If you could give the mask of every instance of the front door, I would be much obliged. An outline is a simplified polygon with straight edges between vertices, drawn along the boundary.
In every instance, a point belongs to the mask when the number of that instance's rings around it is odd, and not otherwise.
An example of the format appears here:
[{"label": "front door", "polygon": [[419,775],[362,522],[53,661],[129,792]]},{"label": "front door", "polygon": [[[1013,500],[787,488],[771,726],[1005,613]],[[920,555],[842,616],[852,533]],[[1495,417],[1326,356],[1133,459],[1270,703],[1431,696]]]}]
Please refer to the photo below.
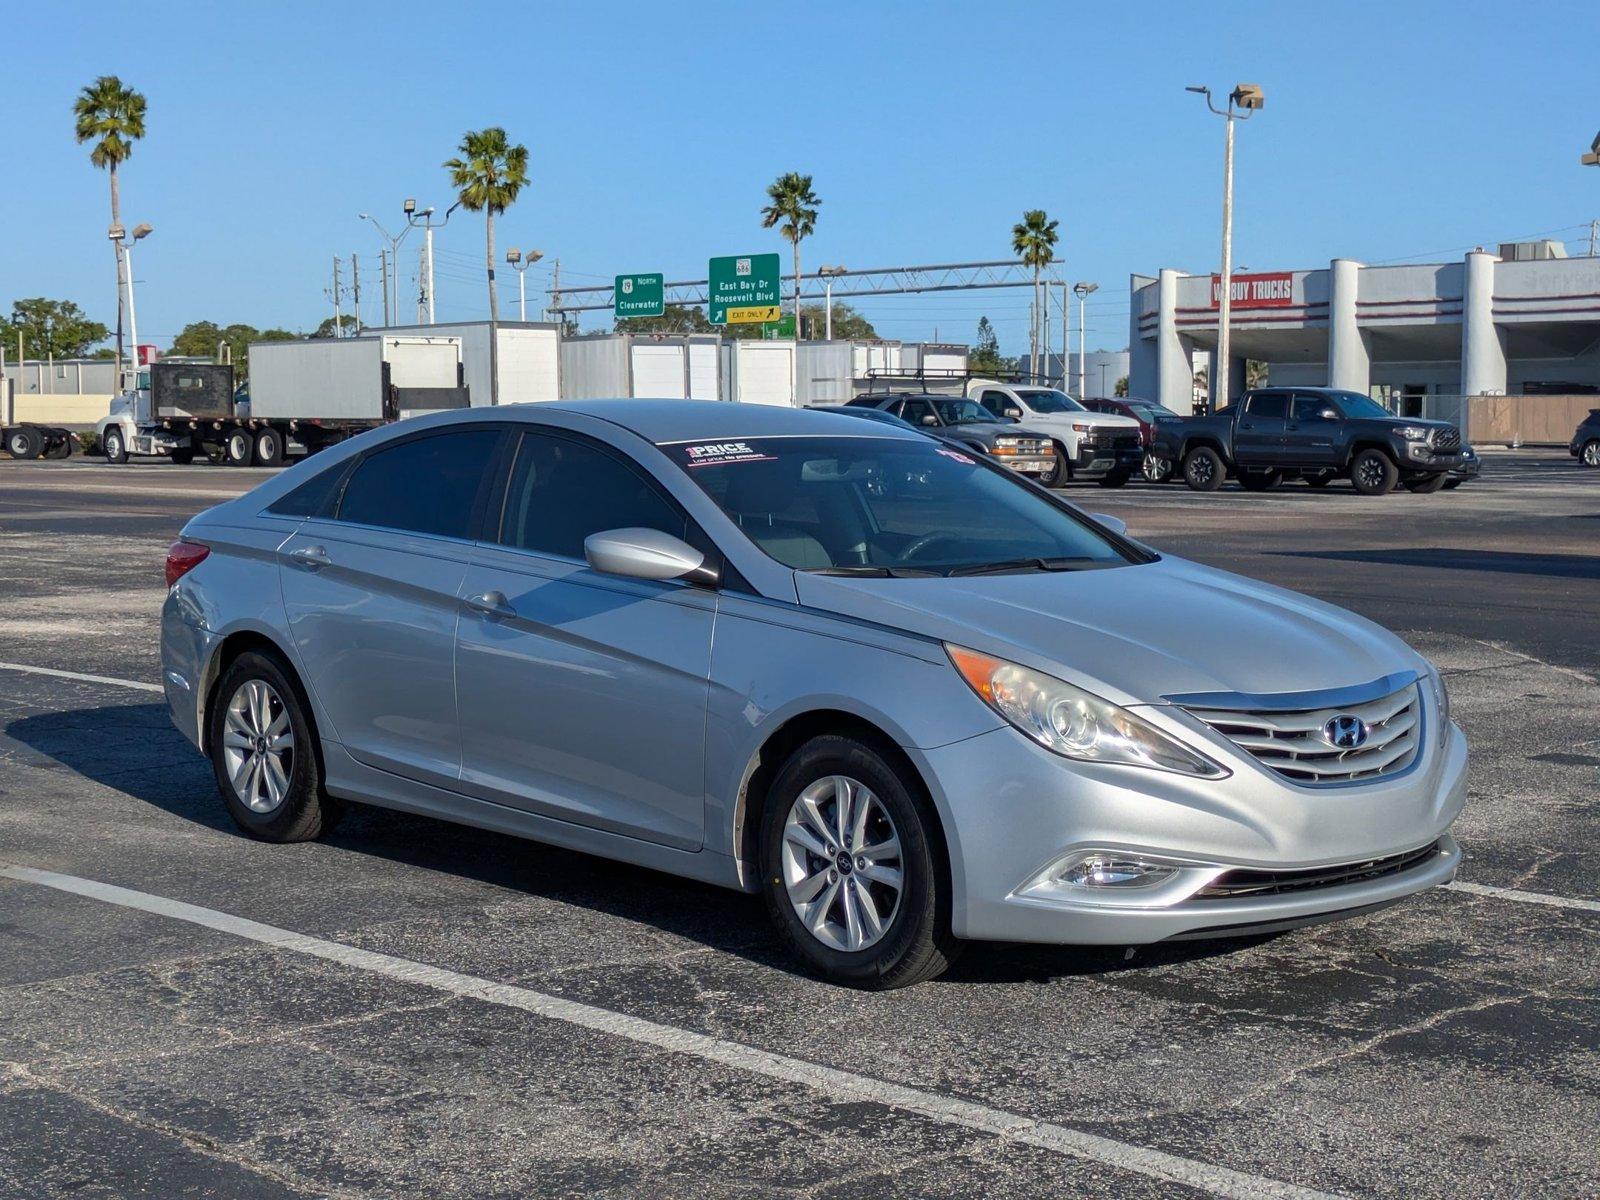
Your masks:
[{"label": "front door", "polygon": [[1285,393],[1263,392],[1250,394],[1243,400],[1245,407],[1235,424],[1234,451],[1237,462],[1242,465],[1268,467],[1280,465],[1287,413],[1287,397]]},{"label": "front door", "polygon": [[497,428],[480,428],[419,436],[380,447],[356,464],[333,516],[306,520],[278,552],[283,595],[292,636],[315,693],[334,728],[321,731],[366,765],[429,783],[453,787],[460,770],[453,656],[459,591],[471,552],[481,494],[486,491],[501,435]]},{"label": "front door", "polygon": [[1284,461],[1287,465],[1312,468],[1323,467],[1332,469],[1340,465],[1336,445],[1338,440],[1340,416],[1332,402],[1327,397],[1311,393],[1296,393],[1291,397],[1289,417],[1285,428]]},{"label": "front door", "polygon": [[457,643],[456,672],[463,753],[461,787],[471,795],[531,812],[683,849],[699,849],[704,834],[704,744],[716,594],[677,581],[651,582],[610,576],[590,570],[582,555],[585,536],[612,529],[646,526],[685,537],[689,521],[642,470],[611,449],[575,435],[543,429],[524,432],[515,455],[499,530],[479,548],[466,575]]}]

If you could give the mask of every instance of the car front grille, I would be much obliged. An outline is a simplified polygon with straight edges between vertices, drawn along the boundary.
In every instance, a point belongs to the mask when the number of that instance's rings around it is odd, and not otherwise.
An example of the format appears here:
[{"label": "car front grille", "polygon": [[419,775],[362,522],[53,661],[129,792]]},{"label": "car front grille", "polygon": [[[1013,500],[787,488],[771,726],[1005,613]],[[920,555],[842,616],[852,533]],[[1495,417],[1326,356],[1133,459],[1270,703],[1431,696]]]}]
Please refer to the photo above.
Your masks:
[{"label": "car front grille", "polygon": [[1432,439],[1432,447],[1437,451],[1453,452],[1461,446],[1461,436],[1459,430],[1452,428],[1435,430]]},{"label": "car front grille", "polygon": [[[1186,710],[1281,776],[1299,783],[1324,786],[1384,777],[1404,771],[1414,760],[1421,742],[1421,712],[1418,687],[1414,682],[1385,696],[1356,704],[1298,709],[1237,709],[1187,706]],[[1366,734],[1356,745],[1337,745],[1330,734],[1335,722],[1354,717]]]},{"label": "car front grille", "polygon": [[1002,436],[996,439],[996,451],[1019,457],[1048,456],[1051,452],[1051,443],[1046,439],[1039,438]]},{"label": "car front grille", "polygon": [[1328,867],[1287,870],[1236,869],[1225,872],[1195,894],[1195,899],[1228,899],[1277,895],[1350,885],[1400,874],[1426,864],[1441,852],[1438,841],[1422,848],[1397,855]]},{"label": "car front grille", "polygon": [[1130,431],[1098,432],[1087,438],[1088,444],[1097,450],[1126,450],[1137,449],[1142,446],[1142,435],[1138,430]]}]

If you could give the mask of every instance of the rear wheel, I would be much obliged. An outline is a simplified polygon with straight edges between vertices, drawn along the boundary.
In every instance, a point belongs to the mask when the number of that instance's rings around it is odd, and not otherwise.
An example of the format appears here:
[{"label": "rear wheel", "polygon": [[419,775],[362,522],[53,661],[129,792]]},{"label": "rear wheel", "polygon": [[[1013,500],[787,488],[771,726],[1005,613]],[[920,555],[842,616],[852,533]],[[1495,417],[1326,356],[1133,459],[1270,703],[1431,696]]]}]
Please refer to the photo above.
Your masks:
[{"label": "rear wheel", "polygon": [[1215,491],[1221,487],[1226,477],[1226,468],[1220,455],[1211,447],[1199,447],[1190,451],[1184,459],[1183,470],[1185,481],[1190,488],[1197,491]]},{"label": "rear wheel", "polygon": [[762,828],[763,889],[772,918],[789,947],[813,969],[836,982],[878,991],[907,986],[943,973],[961,946],[950,932],[950,888],[934,845],[934,819],[916,786],[870,746],[849,738],[829,735],[814,739],[796,751],[780,772],[766,800]]},{"label": "rear wheel", "polygon": [[1119,488],[1125,486],[1132,474],[1133,467],[1118,467],[1098,480],[1099,486],[1107,488]]},{"label": "rear wheel", "polygon": [[1580,453],[1580,460],[1584,466],[1593,468],[1600,467],[1600,439],[1591,439],[1584,444]]},{"label": "rear wheel", "polygon": [[1398,480],[1398,470],[1393,460],[1378,449],[1368,449],[1359,453],[1352,463],[1351,476],[1353,484],[1359,494],[1372,496],[1383,495],[1393,490]]},{"label": "rear wheel", "polygon": [[128,461],[129,455],[123,431],[118,426],[108,426],[102,438],[103,452],[109,464],[122,464]]},{"label": "rear wheel", "polygon": [[312,726],[299,690],[284,663],[275,655],[253,651],[244,653],[227,668],[217,688],[208,721],[208,743],[217,783],[231,817],[244,833],[259,840],[281,842],[312,840],[332,830],[342,812],[342,806],[323,791]]},{"label": "rear wheel", "polygon": [[1239,473],[1239,482],[1242,488],[1249,491],[1265,491],[1276,487],[1282,478],[1282,473],[1278,471],[1251,471]]},{"label": "rear wheel", "polygon": [[223,443],[224,459],[229,466],[243,467],[251,465],[254,452],[254,438],[248,430],[235,429],[229,432]]},{"label": "rear wheel", "polygon": [[43,449],[43,440],[39,434],[32,429],[18,428],[11,431],[6,437],[6,449],[13,458],[21,460],[31,460],[39,456]]},{"label": "rear wheel", "polygon": [[1444,488],[1448,482],[1448,477],[1443,473],[1416,479],[1411,479],[1404,481],[1403,485],[1407,491],[1416,494],[1432,494]]},{"label": "rear wheel", "polygon": [[1058,443],[1052,447],[1052,459],[1051,466],[1039,475],[1038,481],[1042,486],[1054,488],[1063,485],[1069,477],[1069,470],[1066,457]]},{"label": "rear wheel", "polygon": [[266,467],[278,467],[283,464],[285,456],[284,437],[277,429],[266,427],[256,431],[254,449],[255,460],[258,465]]}]

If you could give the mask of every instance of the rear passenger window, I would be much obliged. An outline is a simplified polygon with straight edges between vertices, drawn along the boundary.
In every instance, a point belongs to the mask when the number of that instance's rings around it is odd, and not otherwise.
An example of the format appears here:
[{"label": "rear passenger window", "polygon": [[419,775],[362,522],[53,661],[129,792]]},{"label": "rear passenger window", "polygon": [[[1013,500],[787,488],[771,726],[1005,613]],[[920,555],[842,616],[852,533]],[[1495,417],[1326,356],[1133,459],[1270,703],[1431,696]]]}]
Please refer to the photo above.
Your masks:
[{"label": "rear passenger window", "polygon": [[1287,396],[1281,394],[1265,394],[1252,396],[1248,401],[1247,411],[1251,416],[1266,419],[1284,419],[1287,414]]},{"label": "rear passenger window", "polygon": [[347,462],[321,472],[293,489],[269,507],[267,511],[275,515],[297,517],[316,517],[331,516],[338,498],[339,488],[349,471],[350,464]]},{"label": "rear passenger window", "polygon": [[615,529],[639,527],[655,529],[683,539],[686,535],[686,519],[641,473],[607,452],[572,438],[524,432],[509,481],[499,541],[510,547],[578,560],[584,559],[583,541],[591,534]]},{"label": "rear passenger window", "polygon": [[473,515],[478,492],[485,479],[501,434],[497,429],[474,429],[423,437],[370,453],[356,468],[344,490],[337,517],[343,521],[432,535],[462,538],[474,537]]}]

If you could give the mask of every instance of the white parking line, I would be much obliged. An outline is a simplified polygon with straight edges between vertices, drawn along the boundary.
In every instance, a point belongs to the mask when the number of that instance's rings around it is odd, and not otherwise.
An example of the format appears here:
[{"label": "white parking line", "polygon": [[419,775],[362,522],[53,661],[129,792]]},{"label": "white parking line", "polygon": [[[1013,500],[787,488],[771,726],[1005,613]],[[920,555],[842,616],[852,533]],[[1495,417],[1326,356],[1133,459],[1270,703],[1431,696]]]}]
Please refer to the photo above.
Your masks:
[{"label": "white parking line", "polygon": [[157,693],[161,693],[165,690],[158,684],[92,674],[87,674],[22,664],[0,662],[0,669],[49,677],[60,678],[84,682],[96,683]]},{"label": "white parking line", "polygon": [[0,876],[179,920],[408,983],[525,1012],[807,1088],[834,1102],[877,1104],[1050,1151],[1241,1200],[1330,1200],[1330,1194],[1118,1141],[984,1105],[873,1078],[523,988],[306,935],[175,900],[86,879],[32,868],[0,866]]},{"label": "white parking line", "polygon": [[1502,888],[1462,881],[1456,881],[1447,885],[1450,890],[1500,899],[1552,907],[1600,912],[1600,901],[1562,897],[1544,893],[1531,892],[1518,889]]}]

